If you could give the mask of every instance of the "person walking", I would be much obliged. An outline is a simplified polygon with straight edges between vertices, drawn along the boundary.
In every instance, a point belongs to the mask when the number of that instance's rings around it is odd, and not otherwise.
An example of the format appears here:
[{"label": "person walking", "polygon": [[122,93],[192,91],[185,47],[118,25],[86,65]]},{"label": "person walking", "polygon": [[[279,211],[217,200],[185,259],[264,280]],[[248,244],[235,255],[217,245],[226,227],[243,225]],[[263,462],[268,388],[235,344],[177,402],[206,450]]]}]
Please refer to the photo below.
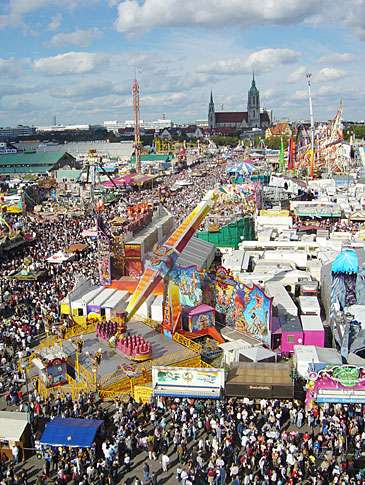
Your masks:
[{"label": "person walking", "polygon": [[170,460],[169,455],[168,457],[167,453],[163,453],[161,457],[161,461],[162,469],[163,472],[167,472],[168,468],[168,467]]}]

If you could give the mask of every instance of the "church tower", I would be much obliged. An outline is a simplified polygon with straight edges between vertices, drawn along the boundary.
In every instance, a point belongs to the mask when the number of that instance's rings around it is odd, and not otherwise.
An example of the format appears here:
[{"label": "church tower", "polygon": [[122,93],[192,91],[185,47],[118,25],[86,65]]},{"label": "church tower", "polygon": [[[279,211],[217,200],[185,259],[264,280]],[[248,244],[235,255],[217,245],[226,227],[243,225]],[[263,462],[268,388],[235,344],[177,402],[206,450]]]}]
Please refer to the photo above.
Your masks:
[{"label": "church tower", "polygon": [[256,86],[255,82],[254,73],[253,76],[251,87],[248,93],[248,101],[247,105],[248,119],[248,124],[249,128],[261,128],[260,117],[260,105],[259,92]]},{"label": "church tower", "polygon": [[213,98],[212,91],[211,92],[209,105],[208,114],[208,128],[210,129],[214,129],[215,127],[215,110]]}]

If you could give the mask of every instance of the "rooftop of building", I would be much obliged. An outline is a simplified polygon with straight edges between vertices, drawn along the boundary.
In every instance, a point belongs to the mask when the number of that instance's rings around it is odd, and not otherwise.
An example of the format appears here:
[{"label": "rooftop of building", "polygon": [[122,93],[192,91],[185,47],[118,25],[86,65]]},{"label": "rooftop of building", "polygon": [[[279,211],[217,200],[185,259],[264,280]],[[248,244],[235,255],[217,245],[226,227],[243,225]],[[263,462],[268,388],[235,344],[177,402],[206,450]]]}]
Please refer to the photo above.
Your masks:
[{"label": "rooftop of building", "polygon": [[18,173],[16,174],[25,173],[32,173],[45,174],[50,170],[66,155],[72,162],[73,157],[66,152],[40,152],[6,153],[4,154],[0,153],[0,174]]}]

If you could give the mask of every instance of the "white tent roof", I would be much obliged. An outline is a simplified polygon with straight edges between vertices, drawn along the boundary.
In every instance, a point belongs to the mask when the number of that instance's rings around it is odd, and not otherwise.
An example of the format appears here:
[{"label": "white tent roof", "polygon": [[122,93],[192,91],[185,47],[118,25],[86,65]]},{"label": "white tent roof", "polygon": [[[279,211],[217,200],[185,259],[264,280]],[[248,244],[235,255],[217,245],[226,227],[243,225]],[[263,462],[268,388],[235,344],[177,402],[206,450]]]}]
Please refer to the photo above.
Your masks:
[{"label": "white tent roof", "polygon": [[9,441],[20,441],[21,438],[28,423],[27,413],[17,412],[12,412],[0,411],[0,440]]},{"label": "white tent roof", "polygon": [[254,362],[258,362],[267,359],[275,357],[276,354],[272,351],[263,347],[259,346],[244,349],[240,349],[239,352],[241,355],[253,361]]},{"label": "white tent roof", "polygon": [[223,349],[224,351],[241,350],[245,349],[251,346],[250,345],[250,344],[240,339],[239,340],[235,340],[226,342],[219,344],[219,347]]}]

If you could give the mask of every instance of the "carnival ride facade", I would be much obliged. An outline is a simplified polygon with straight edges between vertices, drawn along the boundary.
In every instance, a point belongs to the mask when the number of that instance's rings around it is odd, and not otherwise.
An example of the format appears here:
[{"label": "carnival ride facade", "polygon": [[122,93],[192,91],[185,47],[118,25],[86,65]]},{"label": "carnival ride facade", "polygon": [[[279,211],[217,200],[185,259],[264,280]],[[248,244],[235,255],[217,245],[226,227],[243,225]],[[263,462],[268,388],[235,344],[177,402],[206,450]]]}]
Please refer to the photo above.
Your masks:
[{"label": "carnival ride facade", "polygon": [[[181,267],[176,264],[178,256],[211,210],[219,211],[225,209],[230,202],[235,203],[240,211],[253,211],[255,206],[255,194],[250,191],[251,199],[242,205],[246,195],[245,187],[236,188],[232,186],[226,186],[208,192],[206,196],[163,245],[156,246],[136,289],[130,299],[124,315],[125,323],[132,318],[159,283],[164,282],[163,320],[162,324],[163,334],[170,338],[177,332],[191,339],[207,336],[220,343],[224,341],[215,327],[216,312],[220,312],[220,320],[258,337],[263,341],[269,340],[267,336],[271,314],[271,300],[257,287],[250,288],[241,286],[231,278],[228,283],[215,273],[203,272],[194,266],[188,267]],[[227,295],[222,298],[222,290],[225,295],[226,288],[231,297],[228,304]],[[232,315],[227,318],[228,310],[232,310]]]},{"label": "carnival ride facade", "polygon": [[36,356],[32,359],[33,364],[37,369],[40,377],[47,388],[50,388],[62,385],[67,383],[67,355],[63,352],[61,348],[56,346],[50,349],[44,349],[36,353]]},{"label": "carnival ride facade", "polygon": [[[344,173],[348,168],[350,155],[343,144],[344,138],[342,121],[343,107],[341,103],[334,118],[327,123],[321,124],[316,128],[315,139],[314,168],[317,172],[326,170],[329,173]],[[303,169],[307,170],[310,168],[312,155],[311,144],[311,137],[309,131],[305,126],[298,126],[295,141],[291,138],[291,143],[289,147],[289,157],[288,169]]]}]

